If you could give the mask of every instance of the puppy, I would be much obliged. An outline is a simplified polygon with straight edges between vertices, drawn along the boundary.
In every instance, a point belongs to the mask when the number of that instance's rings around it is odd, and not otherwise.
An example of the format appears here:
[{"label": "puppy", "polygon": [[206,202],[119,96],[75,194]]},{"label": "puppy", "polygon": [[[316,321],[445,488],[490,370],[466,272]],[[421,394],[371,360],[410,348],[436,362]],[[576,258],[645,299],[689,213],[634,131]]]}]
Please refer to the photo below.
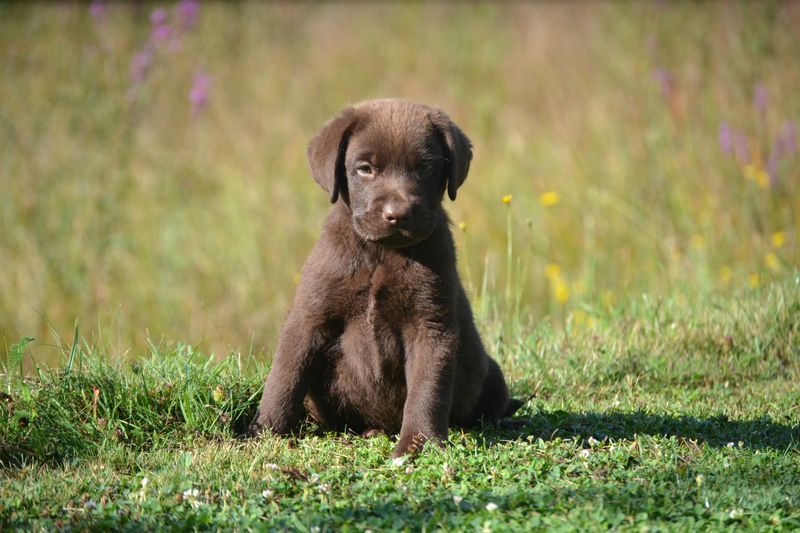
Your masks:
[{"label": "puppy", "polygon": [[443,445],[450,426],[470,427],[481,421],[510,416],[523,403],[510,397],[499,365],[487,355],[475,326],[471,309],[456,269],[456,256],[449,220],[441,204],[445,190],[453,201],[468,172],[472,155],[471,142],[444,112],[418,103],[391,99],[367,101],[346,109],[322,128],[309,144],[308,157],[313,178],[329,195],[334,206],[326,220],[320,237],[304,266],[294,301],[281,333],[251,434],[266,429],[283,435],[294,431],[307,413],[325,427],[369,434],[400,434],[392,457],[416,451],[429,439]]}]

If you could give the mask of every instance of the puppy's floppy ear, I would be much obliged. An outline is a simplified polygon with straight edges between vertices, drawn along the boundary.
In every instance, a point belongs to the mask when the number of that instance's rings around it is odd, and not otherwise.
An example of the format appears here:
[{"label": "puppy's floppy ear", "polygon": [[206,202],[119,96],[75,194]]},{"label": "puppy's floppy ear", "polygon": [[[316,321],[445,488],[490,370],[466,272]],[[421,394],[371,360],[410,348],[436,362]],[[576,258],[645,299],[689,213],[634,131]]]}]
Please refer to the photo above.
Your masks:
[{"label": "puppy's floppy ear", "polygon": [[455,200],[457,190],[466,178],[472,157],[472,144],[465,134],[452,121],[446,114],[440,111],[434,111],[430,116],[432,123],[441,136],[445,150],[445,156],[448,160],[447,173],[447,191],[450,199]]},{"label": "puppy's floppy ear", "polygon": [[347,182],[344,163],[344,157],[352,130],[356,122],[356,113],[354,108],[348,107],[343,110],[340,115],[327,123],[311,140],[308,146],[307,154],[313,178],[322,188],[330,194],[331,203],[335,203],[341,193],[347,202]]}]

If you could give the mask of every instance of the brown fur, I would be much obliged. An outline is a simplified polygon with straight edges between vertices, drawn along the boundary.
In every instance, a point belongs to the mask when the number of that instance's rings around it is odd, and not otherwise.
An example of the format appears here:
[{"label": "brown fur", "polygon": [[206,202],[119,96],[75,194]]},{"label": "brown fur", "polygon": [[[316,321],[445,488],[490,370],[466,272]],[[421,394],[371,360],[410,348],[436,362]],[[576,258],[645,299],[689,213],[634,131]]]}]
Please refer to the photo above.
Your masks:
[{"label": "brown fur", "polygon": [[375,100],[349,107],[322,128],[310,143],[308,153],[313,178],[329,193],[334,206],[327,218],[321,235],[305,264],[292,307],[281,333],[271,370],[266,380],[259,410],[250,428],[255,433],[264,428],[283,435],[295,430],[307,412],[325,427],[358,432],[400,434],[393,456],[415,451],[429,438],[443,444],[450,426],[471,426],[483,419],[495,419],[512,414],[522,403],[510,398],[500,368],[486,353],[475,326],[467,298],[457,273],[453,239],[441,200],[446,189],[451,200],[466,177],[472,153],[470,141],[442,112],[420,104],[398,100]]}]

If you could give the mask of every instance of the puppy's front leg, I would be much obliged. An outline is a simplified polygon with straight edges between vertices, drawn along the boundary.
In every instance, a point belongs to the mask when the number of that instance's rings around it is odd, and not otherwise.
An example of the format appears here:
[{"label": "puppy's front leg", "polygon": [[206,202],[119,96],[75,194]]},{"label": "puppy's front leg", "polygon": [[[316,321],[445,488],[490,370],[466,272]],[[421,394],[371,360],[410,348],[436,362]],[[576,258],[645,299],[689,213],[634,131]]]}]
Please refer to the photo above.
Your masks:
[{"label": "puppy's front leg", "polygon": [[250,426],[250,434],[256,434],[265,428],[279,434],[288,434],[297,427],[304,417],[305,412],[303,401],[307,392],[310,373],[318,360],[320,353],[330,341],[330,334],[324,328],[313,327],[309,320],[302,318],[295,304],[282,330],[270,372],[265,381],[261,401],[255,418]]},{"label": "puppy's front leg", "polygon": [[394,457],[417,452],[427,440],[433,440],[442,445],[447,438],[455,375],[457,337],[451,328],[430,326],[421,329],[415,334],[407,354],[406,371],[407,395],[404,407],[400,436],[392,455]]}]

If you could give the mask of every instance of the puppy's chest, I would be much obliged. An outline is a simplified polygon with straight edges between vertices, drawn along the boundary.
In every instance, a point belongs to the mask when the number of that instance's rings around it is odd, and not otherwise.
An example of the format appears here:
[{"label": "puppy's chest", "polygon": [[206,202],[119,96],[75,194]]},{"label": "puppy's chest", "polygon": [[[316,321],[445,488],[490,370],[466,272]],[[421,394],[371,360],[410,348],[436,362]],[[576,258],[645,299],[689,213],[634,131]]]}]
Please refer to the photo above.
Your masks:
[{"label": "puppy's chest", "polygon": [[369,277],[367,284],[362,288],[359,306],[352,311],[360,314],[375,334],[387,328],[397,330],[414,322],[426,313],[431,293],[435,291],[431,283],[414,265],[378,265]]}]

